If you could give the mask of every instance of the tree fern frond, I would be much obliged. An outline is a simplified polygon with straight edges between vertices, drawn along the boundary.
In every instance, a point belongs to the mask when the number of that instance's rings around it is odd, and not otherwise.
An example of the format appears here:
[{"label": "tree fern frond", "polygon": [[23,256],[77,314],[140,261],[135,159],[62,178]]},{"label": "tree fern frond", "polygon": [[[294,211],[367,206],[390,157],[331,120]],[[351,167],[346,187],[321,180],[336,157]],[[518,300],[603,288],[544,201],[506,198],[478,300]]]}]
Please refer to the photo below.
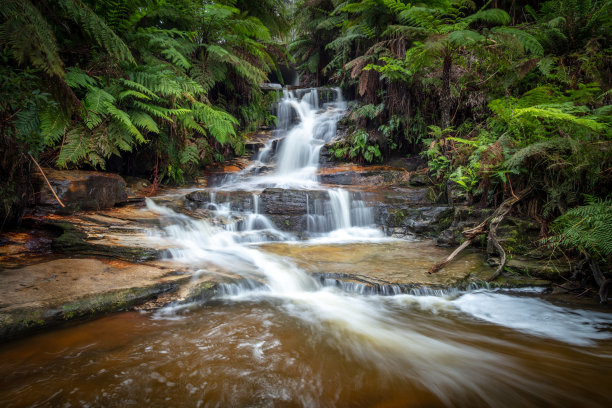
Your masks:
[{"label": "tree fern frond", "polygon": [[219,109],[200,103],[194,106],[193,114],[196,119],[204,124],[205,127],[208,131],[219,143],[224,144],[231,137],[235,137],[236,135],[234,126],[238,125],[238,120],[228,113]]},{"label": "tree fern frond", "polygon": [[596,254],[603,258],[612,255],[612,199],[596,200],[591,202],[587,205],[578,207],[571,209],[554,221],[553,228],[558,234],[546,240],[545,243],[557,243],[566,247],[571,247],[580,248],[592,254]]},{"label": "tree fern frond", "polygon": [[136,127],[155,133],[159,133],[159,128],[157,124],[153,118],[148,114],[144,112],[138,111],[133,111],[129,113],[131,121]]},{"label": "tree fern frond", "polygon": [[62,77],[64,73],[63,63],[60,57],[56,39],[52,29],[39,10],[28,0],[4,0],[0,8],[0,14],[5,21],[0,26],[0,44],[7,47],[20,65],[29,62],[36,67],[51,75]]},{"label": "tree fern frond", "polygon": [[57,161],[58,168],[66,168],[68,163],[74,163],[76,164],[82,161],[86,156],[89,151],[89,146],[91,139],[91,135],[87,129],[79,126],[77,126],[68,132],[59,154]]},{"label": "tree fern frond", "polygon": [[501,9],[489,9],[485,10],[481,10],[468,16],[463,19],[470,23],[477,22],[481,22],[489,24],[505,25],[510,23],[511,19],[507,12]]},{"label": "tree fern frond", "polygon": [[95,87],[90,87],[90,88],[86,95],[84,100],[84,104],[87,110],[92,111],[96,113],[104,115],[109,113],[108,106],[113,104],[115,102],[115,98],[103,89]]},{"label": "tree fern frond", "polygon": [[52,145],[60,141],[64,135],[70,122],[69,118],[64,113],[58,106],[49,104],[46,109],[41,112],[40,117],[40,131],[45,140],[45,145]]},{"label": "tree fern frond", "polygon": [[544,51],[543,47],[539,41],[532,35],[525,30],[509,27],[496,27],[491,30],[492,33],[504,36],[510,36],[516,38],[520,43],[523,47],[527,53],[537,57],[540,57],[544,55]]},{"label": "tree fern frond", "polygon": [[448,34],[448,40],[456,46],[461,47],[481,41],[485,39],[484,36],[475,31],[469,30],[456,30]]},{"label": "tree fern frond", "polygon": [[135,137],[137,141],[141,142],[145,142],[145,139],[138,129],[134,125],[131,120],[130,115],[124,111],[115,107],[114,105],[108,103],[108,111],[112,119],[118,123],[131,135]]},{"label": "tree fern frond", "polygon": [[72,88],[81,88],[86,89],[93,86],[97,86],[97,79],[93,78],[86,73],[80,69],[76,67],[71,67],[67,69],[66,74],[64,78],[65,82]]},{"label": "tree fern frond", "polygon": [[81,29],[102,47],[104,48],[107,53],[119,61],[131,62],[135,61],[128,46],[117,35],[99,16],[80,0],[57,0],[60,6],[67,15],[71,17],[73,21],[77,23]]}]

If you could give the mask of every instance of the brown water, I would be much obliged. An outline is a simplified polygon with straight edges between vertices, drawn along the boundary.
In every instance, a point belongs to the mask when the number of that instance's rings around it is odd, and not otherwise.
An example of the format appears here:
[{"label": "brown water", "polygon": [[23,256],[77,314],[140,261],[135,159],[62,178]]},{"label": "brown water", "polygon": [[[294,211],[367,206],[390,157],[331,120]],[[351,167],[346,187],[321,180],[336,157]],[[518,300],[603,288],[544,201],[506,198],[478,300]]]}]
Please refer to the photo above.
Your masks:
[{"label": "brown water", "polygon": [[[94,406],[317,407],[336,406],[340,407],[535,406],[609,406],[612,380],[612,342],[609,338],[610,321],[593,311],[590,322],[604,321],[608,332],[592,328],[588,320],[556,330],[520,329],[489,323],[466,312],[470,307],[507,306],[549,315],[536,317],[555,323],[558,312],[568,313],[569,322],[577,317],[572,313],[525,294],[495,293],[487,291],[441,297],[401,295],[392,297],[360,296],[324,289],[301,296],[242,296],[153,313],[128,312],[3,345],[0,355],[0,406]],[[348,320],[336,315],[339,302],[348,307]]]}]

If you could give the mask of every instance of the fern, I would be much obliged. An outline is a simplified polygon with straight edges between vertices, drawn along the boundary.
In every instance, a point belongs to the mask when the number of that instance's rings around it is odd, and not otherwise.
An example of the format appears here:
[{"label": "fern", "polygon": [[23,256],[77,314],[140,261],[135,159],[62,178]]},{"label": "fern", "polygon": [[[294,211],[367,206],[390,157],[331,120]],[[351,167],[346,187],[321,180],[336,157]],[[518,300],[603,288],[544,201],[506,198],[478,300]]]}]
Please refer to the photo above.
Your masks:
[{"label": "fern", "polygon": [[59,154],[57,161],[57,165],[61,168],[66,168],[68,163],[73,163],[77,164],[82,161],[90,150],[91,136],[86,128],[78,126],[68,132]]},{"label": "fern", "polygon": [[97,80],[91,77],[79,68],[75,67],[70,67],[67,71],[64,80],[70,87],[79,89],[86,89],[93,86],[97,86]]},{"label": "fern", "polygon": [[65,13],[91,38],[109,54],[118,61],[135,62],[135,61],[129,48],[103,20],[87,6],[79,0],[56,0]]},{"label": "fern", "polygon": [[65,114],[57,105],[53,104],[54,105],[49,104],[45,110],[40,113],[40,130],[46,145],[52,145],[59,142],[64,135],[70,123],[69,118],[67,118]]},{"label": "fern", "polygon": [[144,112],[138,111],[134,111],[129,113],[130,118],[132,123],[137,127],[150,132],[157,133],[160,131],[158,125],[152,117],[148,114]]},{"label": "fern", "polygon": [[198,121],[202,122],[207,130],[219,143],[224,144],[231,138],[236,136],[236,134],[234,126],[238,124],[238,121],[232,116],[226,112],[198,102],[194,107],[193,115]]},{"label": "fern", "polygon": [[7,47],[19,64],[24,65],[29,62],[36,67],[51,75],[62,77],[64,73],[63,62],[59,55],[59,51],[55,36],[51,27],[37,8],[28,0],[4,0],[0,9],[0,13],[4,21],[0,26],[0,44]]},{"label": "fern", "polygon": [[499,36],[507,36],[512,37],[517,39],[523,47],[527,54],[532,55],[536,57],[541,57],[544,55],[544,51],[543,47],[539,41],[531,34],[524,30],[508,27],[494,27],[491,31]]},{"label": "fern", "polygon": [[575,248],[579,248],[592,254],[596,254],[603,258],[612,255],[612,200],[608,199],[604,200],[592,199],[588,205],[578,207],[570,210],[555,220],[553,224],[553,230],[557,233],[544,242],[551,244],[555,243],[566,247]]}]

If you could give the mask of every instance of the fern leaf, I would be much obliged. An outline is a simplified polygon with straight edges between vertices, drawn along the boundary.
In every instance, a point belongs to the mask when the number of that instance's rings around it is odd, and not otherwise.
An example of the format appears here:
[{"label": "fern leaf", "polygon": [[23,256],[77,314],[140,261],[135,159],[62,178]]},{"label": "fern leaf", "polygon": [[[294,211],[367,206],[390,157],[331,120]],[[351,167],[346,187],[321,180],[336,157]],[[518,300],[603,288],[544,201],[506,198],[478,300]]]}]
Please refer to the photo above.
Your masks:
[{"label": "fern leaf", "polygon": [[64,135],[70,122],[62,110],[57,106],[50,105],[40,113],[40,127],[41,133],[45,140],[45,144],[49,146],[59,142]]},{"label": "fern leaf", "polygon": [[134,111],[129,113],[131,121],[134,125],[142,129],[155,133],[159,133],[159,128],[157,124],[153,118],[148,114],[144,112]]}]

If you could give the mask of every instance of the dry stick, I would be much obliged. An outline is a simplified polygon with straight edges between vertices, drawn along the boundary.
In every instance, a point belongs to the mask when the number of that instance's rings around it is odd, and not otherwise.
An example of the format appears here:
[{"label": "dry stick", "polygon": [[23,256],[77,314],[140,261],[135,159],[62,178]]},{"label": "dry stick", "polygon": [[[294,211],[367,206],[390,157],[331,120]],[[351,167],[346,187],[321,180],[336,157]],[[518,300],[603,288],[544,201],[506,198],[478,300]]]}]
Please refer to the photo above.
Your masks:
[{"label": "dry stick", "polygon": [[443,261],[433,266],[428,272],[430,274],[437,272],[445,266],[457,255],[464,249],[472,243],[473,239],[474,238],[472,238],[465,241],[457,248]]},{"label": "dry stick", "polygon": [[499,224],[510,210],[513,204],[514,204],[525,196],[532,190],[529,187],[519,193],[518,196],[513,196],[503,202],[494,212],[490,217],[488,217],[476,227],[463,231],[462,235],[468,239],[463,243],[448,257],[443,261],[433,266],[428,272],[430,274],[437,272],[451,261],[464,249],[472,243],[477,236],[485,232],[487,223],[489,225],[489,239],[501,254],[501,261],[499,267],[492,276],[488,280],[490,281],[498,277],[503,270],[506,260],[506,254],[502,247],[499,243],[496,236],[497,228]]},{"label": "dry stick", "polygon": [[28,155],[37,167],[47,184],[53,195],[57,201],[61,206],[61,207],[65,207],[65,206],[62,202],[57,195],[54,190],[38,162],[34,159],[32,155],[28,153]]}]

